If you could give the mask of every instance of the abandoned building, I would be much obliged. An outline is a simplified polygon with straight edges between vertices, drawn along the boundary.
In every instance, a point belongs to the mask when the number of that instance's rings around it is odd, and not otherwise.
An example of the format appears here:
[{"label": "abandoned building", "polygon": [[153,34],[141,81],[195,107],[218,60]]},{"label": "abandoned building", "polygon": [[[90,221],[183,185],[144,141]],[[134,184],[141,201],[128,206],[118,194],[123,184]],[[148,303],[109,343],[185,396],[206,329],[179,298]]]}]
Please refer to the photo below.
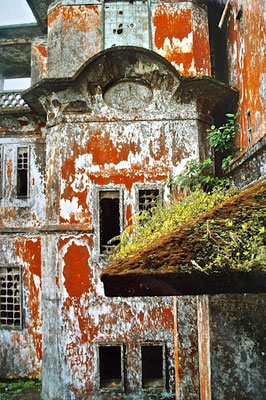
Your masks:
[{"label": "abandoned building", "polygon": [[[42,378],[43,386],[42,395],[45,400],[111,399],[262,400],[266,398],[265,381],[265,295],[221,295],[212,301],[212,334],[213,356],[211,365],[208,357],[210,344],[205,335],[208,318],[206,299],[169,296],[120,298],[106,298],[100,276],[116,241],[108,242],[120,234],[133,215],[155,201],[167,202],[168,190],[161,182],[172,174],[180,172],[188,160],[195,158],[203,160],[211,155],[206,133],[211,124],[222,124],[226,113],[239,111],[241,127],[237,141],[242,151],[227,170],[227,175],[241,189],[265,177],[265,103],[266,93],[264,0],[131,0],[27,0],[37,22],[26,25],[0,26],[0,341],[0,379]],[[30,87],[23,91],[15,88],[8,90],[8,83],[15,78],[30,78]],[[235,324],[235,314],[245,327]],[[233,364],[224,362],[226,356]]]}]

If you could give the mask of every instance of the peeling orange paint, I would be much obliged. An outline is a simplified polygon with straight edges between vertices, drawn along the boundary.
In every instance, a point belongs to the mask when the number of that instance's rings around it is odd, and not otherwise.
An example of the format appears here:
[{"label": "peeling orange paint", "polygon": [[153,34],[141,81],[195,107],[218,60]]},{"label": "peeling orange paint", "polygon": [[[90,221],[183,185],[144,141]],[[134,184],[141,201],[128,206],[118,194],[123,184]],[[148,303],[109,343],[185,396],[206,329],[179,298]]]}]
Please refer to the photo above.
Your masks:
[{"label": "peeling orange paint", "polygon": [[91,28],[91,24],[98,28],[98,22],[99,10],[97,5],[75,5],[73,6],[63,7],[63,13],[64,25],[65,29],[73,29],[73,27],[80,32],[88,32]]},{"label": "peeling orange paint", "polygon": [[[32,370],[28,375],[38,378],[40,375],[41,364],[39,363],[42,359],[42,335],[41,304],[40,305],[41,292],[41,241],[40,237],[32,239],[22,237],[16,240],[16,251],[17,257],[25,266],[23,269],[23,275],[25,284],[28,292],[27,303],[30,313],[28,317],[29,322],[27,326],[27,333],[23,339],[24,334],[22,332],[19,339],[24,341],[28,336],[28,340],[32,340],[34,344],[36,353],[31,355],[32,359]],[[35,356],[38,358],[35,360]]]},{"label": "peeling orange paint", "polygon": [[68,249],[67,253],[65,254],[64,259],[65,265],[63,274],[65,279],[65,283],[64,284],[69,296],[74,297],[80,298],[83,293],[88,292],[92,290],[91,278],[90,276],[91,274],[88,261],[89,259],[89,254],[88,249],[84,246],[76,245],[74,242]]},{"label": "peeling orange paint", "polygon": [[[265,42],[266,28],[264,18],[264,0],[255,0],[251,2],[245,2],[243,5],[243,15],[240,21],[234,18],[239,9],[239,4],[237,0],[233,0],[228,26],[229,62],[230,67],[229,69],[230,83],[238,88],[240,92],[239,96],[241,131],[239,139],[239,145],[244,149],[248,149],[248,139],[247,112],[250,111],[251,126],[252,132],[252,144],[254,144],[265,134],[264,107],[260,94],[261,93],[262,75],[265,71],[266,66],[265,55],[261,50],[261,45]],[[244,30],[242,25],[244,23]]]}]

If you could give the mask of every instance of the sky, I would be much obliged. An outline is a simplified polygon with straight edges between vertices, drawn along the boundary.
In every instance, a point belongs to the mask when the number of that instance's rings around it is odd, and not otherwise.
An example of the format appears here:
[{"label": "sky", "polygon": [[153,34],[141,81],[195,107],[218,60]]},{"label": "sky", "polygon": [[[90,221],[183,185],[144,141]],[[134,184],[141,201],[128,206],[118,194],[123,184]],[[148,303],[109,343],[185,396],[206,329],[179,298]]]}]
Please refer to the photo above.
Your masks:
[{"label": "sky", "polygon": [[13,25],[21,24],[36,23],[35,19],[30,8],[25,0],[0,0],[0,26]]}]

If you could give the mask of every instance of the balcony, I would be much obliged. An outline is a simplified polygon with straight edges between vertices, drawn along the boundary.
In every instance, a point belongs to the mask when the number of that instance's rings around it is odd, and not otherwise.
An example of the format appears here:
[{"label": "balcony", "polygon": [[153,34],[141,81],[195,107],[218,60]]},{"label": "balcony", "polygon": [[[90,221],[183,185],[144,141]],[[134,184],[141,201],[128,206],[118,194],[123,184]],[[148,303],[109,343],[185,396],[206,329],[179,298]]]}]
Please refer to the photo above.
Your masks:
[{"label": "balcony", "polygon": [[11,109],[23,107],[24,108],[28,108],[28,106],[22,98],[21,95],[22,91],[3,91],[5,92],[0,92],[0,109],[8,109],[13,108]]}]

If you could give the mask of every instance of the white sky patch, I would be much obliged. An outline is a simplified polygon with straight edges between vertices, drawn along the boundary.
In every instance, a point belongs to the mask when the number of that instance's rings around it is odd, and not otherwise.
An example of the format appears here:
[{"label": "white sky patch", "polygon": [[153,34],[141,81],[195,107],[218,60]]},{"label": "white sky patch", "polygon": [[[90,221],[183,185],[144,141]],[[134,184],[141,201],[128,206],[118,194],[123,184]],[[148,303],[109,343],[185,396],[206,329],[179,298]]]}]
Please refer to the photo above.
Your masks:
[{"label": "white sky patch", "polygon": [[4,89],[5,91],[20,90],[24,90],[30,87],[31,85],[31,79],[30,77],[28,78],[21,78],[5,79],[4,82]]},{"label": "white sky patch", "polygon": [[35,18],[26,0],[0,0],[0,26],[17,25],[33,23],[37,23]]}]

